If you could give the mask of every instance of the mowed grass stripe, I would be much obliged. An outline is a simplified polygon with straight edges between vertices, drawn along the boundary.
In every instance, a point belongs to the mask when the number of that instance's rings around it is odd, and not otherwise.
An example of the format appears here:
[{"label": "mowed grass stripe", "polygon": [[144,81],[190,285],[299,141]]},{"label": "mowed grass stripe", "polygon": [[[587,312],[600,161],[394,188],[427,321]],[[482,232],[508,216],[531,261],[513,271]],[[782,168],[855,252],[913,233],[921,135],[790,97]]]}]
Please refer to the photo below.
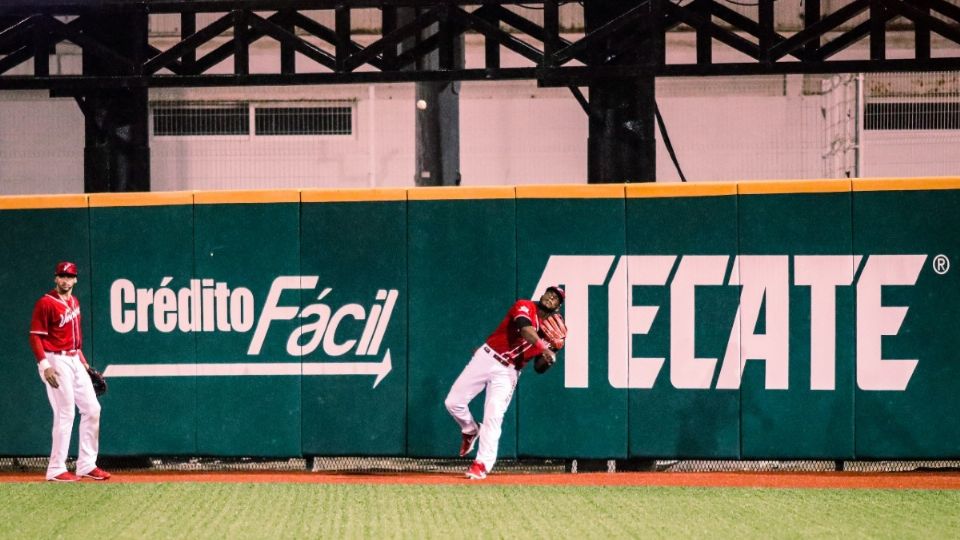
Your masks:
[{"label": "mowed grass stripe", "polygon": [[841,537],[862,538],[951,538],[960,535],[960,491],[909,490],[617,487],[496,486],[477,484],[458,486],[441,485],[215,484],[210,483],[132,484],[0,484],[0,538],[568,538],[634,538],[638,537],[697,538]]}]

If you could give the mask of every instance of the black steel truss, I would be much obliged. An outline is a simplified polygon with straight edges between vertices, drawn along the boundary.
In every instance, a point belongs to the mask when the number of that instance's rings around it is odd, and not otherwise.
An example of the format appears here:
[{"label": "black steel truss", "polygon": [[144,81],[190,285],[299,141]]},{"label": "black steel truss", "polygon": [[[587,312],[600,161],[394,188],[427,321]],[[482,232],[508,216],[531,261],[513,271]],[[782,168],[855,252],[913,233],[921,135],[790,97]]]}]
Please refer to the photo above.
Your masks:
[{"label": "black steel truss", "polygon": [[[830,13],[822,12],[820,0],[805,0],[804,28],[790,36],[778,33],[774,27],[776,0],[758,0],[754,20],[731,9],[723,0],[639,0],[620,16],[569,41],[559,32],[559,0],[372,0],[355,1],[309,0],[20,0],[0,6],[0,89],[43,88],[68,92],[110,88],[275,85],[468,80],[534,79],[545,85],[584,85],[598,80],[645,75],[678,76],[949,70],[960,69],[960,7],[945,0],[853,0]],[[90,27],[93,17],[131,15],[180,14],[181,40],[161,51],[143,35],[143,50],[122,49],[100,41]],[[80,48],[84,57],[112,67],[107,74],[51,74],[48,55],[59,44],[68,42]],[[279,68],[276,73],[250,73],[249,45],[264,38],[278,42]],[[666,32],[683,29],[696,33],[696,62],[668,63]],[[455,41],[468,32],[481,36],[485,44],[484,66],[456,67]],[[382,33],[361,38],[351,30],[351,10],[377,7],[382,15]],[[894,26],[913,32],[913,58],[887,59],[887,38]],[[742,53],[749,60],[721,63],[712,59],[717,43]],[[543,23],[536,22],[504,7],[518,3],[543,9]],[[869,41],[869,57],[860,59],[838,59],[841,52],[861,41]],[[501,52],[509,49],[530,63],[523,67],[501,67]],[[303,13],[307,10],[332,10],[335,24],[329,27]],[[438,53],[437,69],[411,69],[426,55]],[[308,72],[297,72],[294,58],[298,53],[317,64]],[[232,74],[212,74],[213,66],[233,58]],[[220,16],[202,28],[197,28],[197,13],[216,13]],[[415,8],[415,16],[398,25],[398,9]],[[15,67],[32,63],[33,75],[11,74]],[[937,35],[944,44],[932,55],[931,40]]]}]

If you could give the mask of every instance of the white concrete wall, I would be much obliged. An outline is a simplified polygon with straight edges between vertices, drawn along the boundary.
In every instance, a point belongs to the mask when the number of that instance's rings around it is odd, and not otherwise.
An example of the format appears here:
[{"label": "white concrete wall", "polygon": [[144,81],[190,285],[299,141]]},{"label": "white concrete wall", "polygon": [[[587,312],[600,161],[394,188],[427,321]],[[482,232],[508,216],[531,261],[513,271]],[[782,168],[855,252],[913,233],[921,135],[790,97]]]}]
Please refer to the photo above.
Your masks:
[{"label": "white concrete wall", "polygon": [[587,121],[585,113],[567,88],[537,89],[533,83],[473,83],[463,85],[461,91],[461,168],[463,185],[483,185],[549,183],[585,183],[587,176]]},{"label": "white concrete wall", "polygon": [[0,92],[0,194],[45,193],[83,193],[84,118],[74,99],[50,99],[46,91],[16,91],[12,92]]},{"label": "white concrete wall", "polygon": [[[155,190],[200,189],[343,187],[363,187],[412,184],[414,145],[412,137],[414,114],[412,85],[393,85],[371,86],[347,85],[338,87],[261,89],[245,96],[256,104],[300,102],[321,99],[333,101],[315,102],[323,105],[350,106],[354,108],[353,136],[319,136],[151,137],[151,183]],[[244,91],[182,91],[179,96],[170,91],[155,92],[155,99],[244,99]]]},{"label": "white concrete wall", "polygon": [[[763,179],[802,179],[819,178],[822,173],[821,151],[823,122],[819,107],[819,96],[790,95],[777,97],[759,96],[684,97],[657,99],[682,170],[689,181],[729,181]],[[661,139],[657,151],[657,177],[660,182],[679,181],[679,176]]]},{"label": "white concrete wall", "polygon": [[862,177],[879,177],[902,176],[912,177],[925,176],[960,176],[960,133],[954,132],[953,137],[945,137],[943,131],[928,131],[918,130],[905,133],[901,131],[867,131],[863,140],[863,164]]}]

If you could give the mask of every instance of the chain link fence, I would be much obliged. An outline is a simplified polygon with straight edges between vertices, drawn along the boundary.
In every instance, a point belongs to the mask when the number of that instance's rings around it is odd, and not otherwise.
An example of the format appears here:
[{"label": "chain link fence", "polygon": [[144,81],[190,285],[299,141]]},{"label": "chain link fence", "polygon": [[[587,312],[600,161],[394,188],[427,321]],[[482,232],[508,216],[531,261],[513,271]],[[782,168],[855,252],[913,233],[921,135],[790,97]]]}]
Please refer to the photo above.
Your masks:
[{"label": "chain link fence", "polygon": [[[715,472],[831,472],[836,471],[859,472],[896,472],[960,470],[960,461],[939,460],[895,461],[765,460],[665,460],[529,459],[506,459],[497,461],[497,472],[509,474],[529,474],[636,471],[688,473]],[[451,474],[461,473],[470,465],[471,459],[406,458],[400,457],[316,457],[281,459],[245,457],[239,458],[188,457],[101,457],[99,464],[112,471],[227,472],[253,472],[260,471],[365,474],[428,473]],[[0,458],[0,472],[36,472],[41,475],[47,466],[47,458],[43,457]],[[68,469],[75,465],[74,460],[69,460]]]},{"label": "chain link fence", "polygon": [[[657,101],[681,168],[691,182],[831,178],[956,176],[960,170],[960,71],[909,73],[690,78],[663,78],[657,81]],[[416,146],[413,84],[380,86],[227,88],[219,89],[152,89],[150,115],[151,186],[154,191],[244,189],[412,187]],[[567,90],[516,82],[463,83],[460,90],[460,162],[464,186],[542,183],[587,183],[587,118]],[[23,91],[0,95],[0,195],[83,192],[83,118],[74,102]],[[657,177],[660,182],[680,181],[662,141],[657,142]]]}]

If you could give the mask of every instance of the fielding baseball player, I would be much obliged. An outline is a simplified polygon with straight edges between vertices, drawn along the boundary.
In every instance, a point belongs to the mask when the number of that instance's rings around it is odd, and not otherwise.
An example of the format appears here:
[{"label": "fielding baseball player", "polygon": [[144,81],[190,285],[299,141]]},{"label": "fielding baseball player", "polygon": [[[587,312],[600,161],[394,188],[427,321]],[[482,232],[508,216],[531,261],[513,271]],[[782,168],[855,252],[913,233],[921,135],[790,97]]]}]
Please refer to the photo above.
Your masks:
[{"label": "fielding baseball player", "polygon": [[[562,348],[567,331],[559,310],[565,298],[565,291],[558,286],[550,286],[537,302],[530,300],[518,300],[482,346],[476,350],[472,358],[454,383],[445,401],[445,406],[461,428],[460,456],[464,458],[472,449],[479,438],[479,446],[475,460],[466,471],[467,478],[480,481],[492,470],[496,461],[503,417],[511,401],[521,370],[531,359],[535,359],[535,371],[544,373],[556,360],[555,352]],[[475,422],[468,405],[484,388],[486,392],[482,425]]]},{"label": "fielding baseball player", "polygon": [[[99,443],[100,406],[92,379],[98,375],[88,373],[89,367],[81,349],[82,343],[80,308],[79,300],[71,294],[77,281],[77,266],[71,262],[57,263],[54,280],[55,288],[35,302],[30,329],[30,344],[38,363],[38,370],[45,385],[48,398],[53,411],[52,446],[46,477],[49,481],[72,482],[84,477],[96,480],[107,480],[112,475],[96,466]],[[66,461],[76,409],[82,414],[79,429],[79,454],[76,468],[77,476],[66,469]]]}]

